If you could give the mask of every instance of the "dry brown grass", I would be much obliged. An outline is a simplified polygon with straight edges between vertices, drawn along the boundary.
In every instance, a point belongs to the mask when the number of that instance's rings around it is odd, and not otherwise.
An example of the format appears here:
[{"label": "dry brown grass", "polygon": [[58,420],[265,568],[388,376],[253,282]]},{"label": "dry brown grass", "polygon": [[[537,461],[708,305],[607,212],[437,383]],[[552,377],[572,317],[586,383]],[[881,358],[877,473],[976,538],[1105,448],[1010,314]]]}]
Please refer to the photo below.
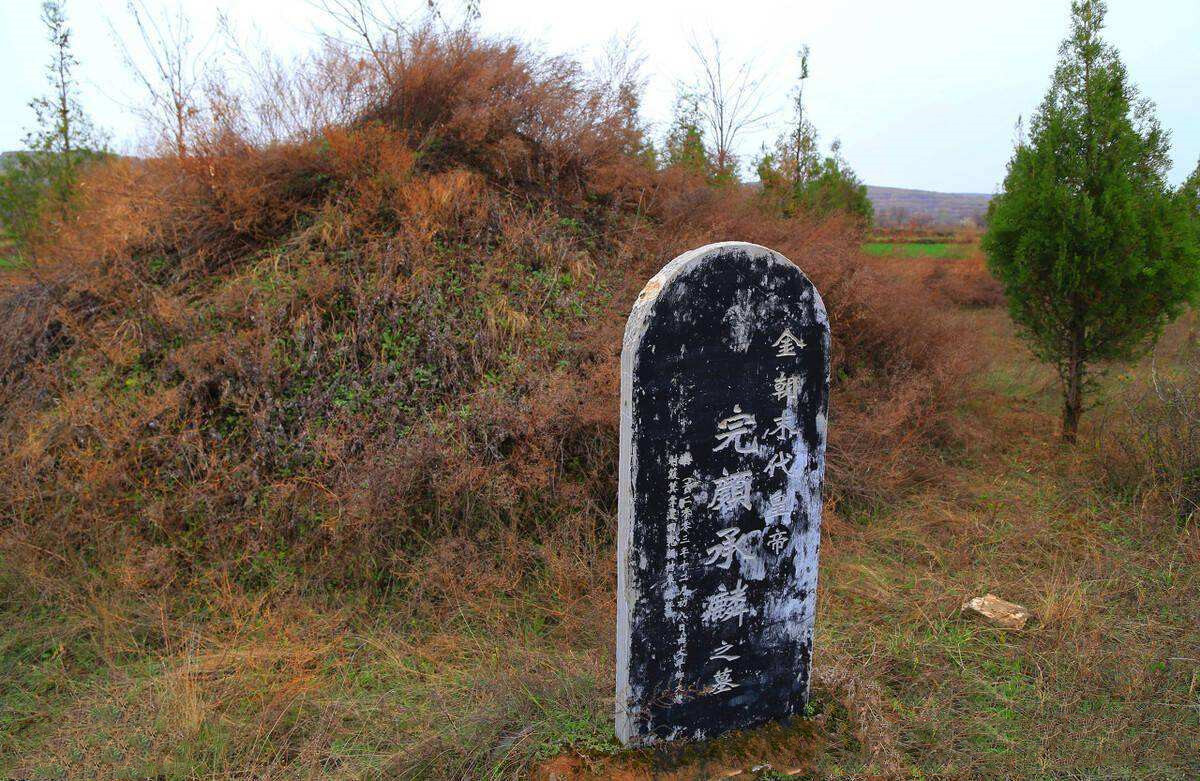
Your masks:
[{"label": "dry brown grass", "polygon": [[1004,304],[1003,289],[999,282],[987,272],[977,244],[973,246],[974,251],[965,262],[950,264],[938,264],[925,277],[925,284],[938,296],[947,302],[961,307],[976,308],[998,307]]},{"label": "dry brown grass", "polygon": [[1165,511],[1185,526],[1200,519],[1200,342],[1197,337],[1196,314],[1190,311],[1158,347],[1148,366],[1137,372],[1120,376],[1121,386],[1105,410],[1098,436],[1096,465],[1112,488],[1139,499],[1151,510]]},{"label": "dry brown grass", "polygon": [[[1194,682],[1197,673],[1195,591],[1200,584],[1194,534],[1106,492],[1094,481],[1087,454],[1060,449],[1053,441],[1052,394],[1042,411],[979,388],[969,408],[979,438],[962,454],[962,466],[945,472],[928,490],[885,512],[833,522],[824,541],[819,652],[835,659],[854,659],[886,693],[886,717],[908,763],[901,774],[951,778],[1048,776],[1146,778],[1185,778],[1194,773],[1200,722]],[[990,591],[1031,607],[1037,622],[1025,632],[1009,635],[959,620],[956,609],[967,597]],[[993,372],[1008,375],[1007,365],[1022,360],[1016,344],[1006,341],[990,357]],[[846,768],[845,759],[830,759],[834,766]]]}]

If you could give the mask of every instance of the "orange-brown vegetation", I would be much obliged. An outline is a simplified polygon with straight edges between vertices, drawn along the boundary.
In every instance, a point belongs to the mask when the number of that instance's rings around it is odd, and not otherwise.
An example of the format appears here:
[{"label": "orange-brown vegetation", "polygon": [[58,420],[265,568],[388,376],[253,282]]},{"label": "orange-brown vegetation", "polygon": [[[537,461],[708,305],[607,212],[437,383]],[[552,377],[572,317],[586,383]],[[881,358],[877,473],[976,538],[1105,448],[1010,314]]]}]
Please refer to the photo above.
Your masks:
[{"label": "orange-brown vegetation", "polygon": [[998,307],[1004,304],[1003,289],[999,282],[987,272],[981,255],[976,244],[973,251],[963,262],[952,264],[932,264],[924,279],[926,286],[947,303],[961,307],[974,308]]},{"label": "orange-brown vegetation", "polygon": [[898,286],[859,264],[851,225],[775,219],[736,188],[715,189],[639,159],[640,134],[627,93],[590,86],[579,68],[566,60],[540,58],[516,45],[421,31],[394,52],[355,115],[294,140],[254,145],[220,122],[193,145],[190,157],[115,162],[93,170],[84,181],[85,204],[74,221],[60,226],[29,278],[8,280],[0,358],[4,384],[0,504],[25,543],[52,550],[154,552],[162,569],[184,579],[214,564],[258,585],[279,565],[335,581],[387,583],[397,575],[396,558],[419,553],[420,539],[584,518],[590,527],[611,528],[615,449],[617,346],[626,311],[640,283],[678,252],[732,236],[766,244],[794,257],[819,284],[840,337],[836,340],[837,432],[830,445],[834,495],[872,497],[896,487],[920,460],[909,445],[929,437],[965,363],[917,286]]}]

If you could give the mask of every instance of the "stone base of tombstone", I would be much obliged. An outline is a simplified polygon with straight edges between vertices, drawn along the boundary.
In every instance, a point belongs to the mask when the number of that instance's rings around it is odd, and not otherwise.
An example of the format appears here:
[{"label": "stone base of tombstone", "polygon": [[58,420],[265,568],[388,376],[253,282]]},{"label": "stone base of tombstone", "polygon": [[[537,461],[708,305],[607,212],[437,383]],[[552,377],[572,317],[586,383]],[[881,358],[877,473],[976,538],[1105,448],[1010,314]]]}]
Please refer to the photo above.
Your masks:
[{"label": "stone base of tombstone", "polygon": [[802,713],[808,700],[815,601],[829,382],[830,330],[821,297],[799,268],[780,254],[755,244],[731,242],[705,246],[677,257],[649,281],[635,303],[625,331],[622,359],[619,502],[616,727],[621,741],[633,745],[680,739],[694,740]]}]

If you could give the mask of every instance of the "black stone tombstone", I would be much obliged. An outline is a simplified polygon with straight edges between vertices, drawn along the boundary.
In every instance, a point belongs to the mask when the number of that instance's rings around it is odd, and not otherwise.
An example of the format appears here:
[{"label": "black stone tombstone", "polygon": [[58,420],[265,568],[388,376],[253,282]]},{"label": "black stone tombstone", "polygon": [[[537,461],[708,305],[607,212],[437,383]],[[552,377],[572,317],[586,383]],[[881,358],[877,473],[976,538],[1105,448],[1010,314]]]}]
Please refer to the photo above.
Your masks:
[{"label": "black stone tombstone", "polygon": [[616,725],[619,738],[627,744],[712,737],[719,733],[801,713],[808,699],[826,435],[830,334],[822,298],[798,267],[776,252],[754,244],[733,242],[708,245],[679,256],[650,280],[637,299],[626,327],[622,357],[619,500]]}]

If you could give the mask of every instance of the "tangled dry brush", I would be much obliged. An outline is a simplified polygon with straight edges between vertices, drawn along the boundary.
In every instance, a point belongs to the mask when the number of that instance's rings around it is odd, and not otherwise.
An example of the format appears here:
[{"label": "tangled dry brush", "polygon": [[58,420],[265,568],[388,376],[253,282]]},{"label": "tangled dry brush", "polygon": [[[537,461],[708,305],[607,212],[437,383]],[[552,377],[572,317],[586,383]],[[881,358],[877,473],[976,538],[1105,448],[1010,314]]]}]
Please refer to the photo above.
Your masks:
[{"label": "tangled dry brush", "polygon": [[852,223],[774,217],[737,185],[716,188],[655,164],[638,117],[635,82],[626,73],[600,80],[568,59],[546,57],[518,44],[423,28],[368,56],[332,43],[296,71],[267,78],[273,100],[214,90],[209,122],[184,156],[109,161],[88,172],[79,210],[47,230],[34,268],[6,276],[0,296],[0,541],[8,561],[31,572],[68,566],[112,569],[134,588],[167,588],[216,569],[250,589],[287,579],[386,588],[409,581],[412,560],[432,545],[482,547],[507,534],[585,540],[605,550],[614,529],[618,354],[624,319],[641,283],[681,250],[718,240],[750,240],[782,250],[814,278],[831,312],[836,348],[830,464],[835,501],[872,501],[899,489],[923,469],[922,449],[945,433],[947,402],[964,370],[963,351],[917,287],[878,278],[861,261]]}]

